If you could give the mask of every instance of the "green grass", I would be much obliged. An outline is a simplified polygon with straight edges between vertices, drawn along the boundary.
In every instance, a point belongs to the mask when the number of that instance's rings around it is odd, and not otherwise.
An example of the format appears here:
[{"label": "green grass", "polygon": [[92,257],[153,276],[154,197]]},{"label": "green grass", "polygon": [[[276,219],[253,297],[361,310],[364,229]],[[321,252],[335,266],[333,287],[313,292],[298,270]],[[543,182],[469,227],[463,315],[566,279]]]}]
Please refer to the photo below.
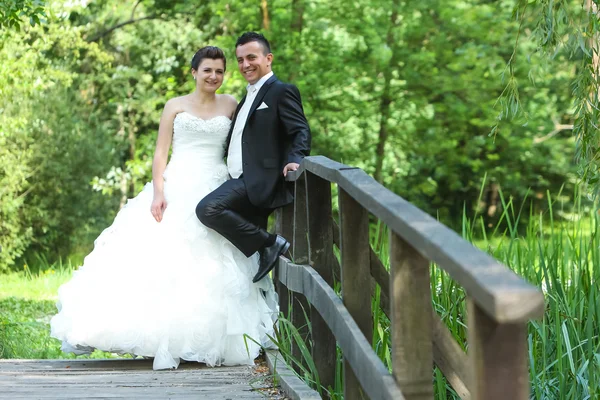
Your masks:
[{"label": "green grass", "polygon": [[72,267],[69,265],[63,267],[54,265],[46,268],[42,268],[40,272],[32,272],[27,265],[24,265],[22,272],[12,273],[2,275],[0,282],[0,299],[4,299],[10,297],[33,300],[49,300],[56,301],[58,289],[60,285],[68,280],[72,273]]},{"label": "green grass", "polygon": [[49,318],[56,309],[53,301],[47,300],[35,300],[12,297],[7,297],[0,300],[0,358],[58,358],[60,354],[60,344],[49,336]]},{"label": "green grass", "polygon": [[23,271],[2,275],[0,279],[0,359],[44,359],[73,358],[110,358],[115,356],[106,352],[97,351],[87,356],[78,356],[64,353],[60,350],[61,342],[50,337],[50,319],[57,311],[56,306],[57,294],[59,286],[71,277],[73,268],[69,262],[65,265],[60,262],[50,265],[43,262],[38,262],[33,273],[27,265],[23,265]]}]

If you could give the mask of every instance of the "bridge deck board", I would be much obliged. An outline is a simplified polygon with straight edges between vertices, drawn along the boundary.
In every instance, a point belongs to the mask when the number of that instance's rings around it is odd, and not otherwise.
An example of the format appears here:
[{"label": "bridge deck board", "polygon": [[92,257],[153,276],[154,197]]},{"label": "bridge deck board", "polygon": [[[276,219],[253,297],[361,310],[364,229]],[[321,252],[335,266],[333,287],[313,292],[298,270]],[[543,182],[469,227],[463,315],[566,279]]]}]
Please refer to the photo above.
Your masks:
[{"label": "bridge deck board", "polygon": [[213,399],[217,400],[283,398],[279,393],[271,388],[271,383],[267,380],[268,372],[251,366],[221,367],[212,368],[200,363],[182,363],[177,370],[153,371],[151,360],[0,360],[0,399],[79,399],[83,398],[98,399]]}]

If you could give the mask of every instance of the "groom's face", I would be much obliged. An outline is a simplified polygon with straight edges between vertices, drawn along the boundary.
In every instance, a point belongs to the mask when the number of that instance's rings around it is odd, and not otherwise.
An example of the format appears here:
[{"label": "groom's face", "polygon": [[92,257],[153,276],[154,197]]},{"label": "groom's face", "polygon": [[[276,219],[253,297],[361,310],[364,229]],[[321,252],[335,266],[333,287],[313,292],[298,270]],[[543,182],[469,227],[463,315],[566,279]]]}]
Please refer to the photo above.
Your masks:
[{"label": "groom's face", "polygon": [[253,41],[239,46],[236,49],[236,55],[240,72],[249,84],[254,84],[260,80],[265,75],[271,71],[271,66],[273,55],[269,52],[266,56],[264,48],[259,42]]}]

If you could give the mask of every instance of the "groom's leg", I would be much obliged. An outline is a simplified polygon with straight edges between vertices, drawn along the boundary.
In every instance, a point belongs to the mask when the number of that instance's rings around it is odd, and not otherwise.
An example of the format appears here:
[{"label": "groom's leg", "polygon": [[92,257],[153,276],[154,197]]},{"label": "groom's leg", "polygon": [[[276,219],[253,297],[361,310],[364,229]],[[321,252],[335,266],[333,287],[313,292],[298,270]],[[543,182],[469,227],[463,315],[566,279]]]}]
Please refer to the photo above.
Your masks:
[{"label": "groom's leg", "polygon": [[260,249],[271,236],[254,221],[263,211],[252,204],[248,197],[243,179],[232,179],[225,182],[218,188],[204,197],[196,207],[196,215],[203,224],[218,232],[227,239],[243,253],[248,257]]}]

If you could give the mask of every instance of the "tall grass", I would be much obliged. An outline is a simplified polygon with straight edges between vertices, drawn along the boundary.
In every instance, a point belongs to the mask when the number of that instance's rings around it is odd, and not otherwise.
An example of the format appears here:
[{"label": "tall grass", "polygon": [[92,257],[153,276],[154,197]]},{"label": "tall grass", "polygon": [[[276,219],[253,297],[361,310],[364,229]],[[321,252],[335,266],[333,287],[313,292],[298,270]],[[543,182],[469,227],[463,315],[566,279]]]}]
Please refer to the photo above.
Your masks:
[{"label": "tall grass", "polygon": [[538,399],[594,399],[600,397],[600,383],[598,379],[600,371],[600,319],[599,300],[597,284],[600,280],[600,239],[598,235],[598,213],[592,210],[584,211],[580,201],[576,204],[577,218],[567,221],[556,221],[556,214],[565,212],[548,196],[548,213],[536,216],[530,213],[526,234],[521,236],[517,233],[516,224],[521,215],[511,203],[504,202],[504,217],[508,227],[498,240],[485,240],[481,243],[489,252],[531,283],[543,289],[547,304],[546,311],[542,320],[530,322],[528,331],[530,380],[533,398]]},{"label": "tall grass", "polygon": [[[600,281],[600,239],[598,233],[598,214],[593,210],[584,208],[579,200],[576,204],[574,212],[569,213],[548,195],[548,211],[536,215],[531,209],[525,216],[523,203],[517,207],[508,199],[501,197],[503,212],[495,229],[489,235],[481,215],[470,218],[464,212],[461,230],[463,237],[502,262],[533,285],[542,288],[546,298],[547,307],[542,319],[530,322],[528,326],[528,359],[532,398],[538,400],[572,399],[581,400],[600,398],[600,306],[597,286]],[[434,307],[455,338],[464,349],[468,348],[467,336],[465,294],[463,289],[435,264],[431,266],[432,300]],[[389,320],[381,310],[378,290],[372,298],[373,322],[373,348],[385,365],[391,370],[391,342]],[[289,362],[294,364],[311,365],[310,350],[299,337],[286,318],[282,316],[285,328],[278,339]],[[431,377],[436,399],[455,399],[459,398],[436,367]],[[389,251],[385,229],[377,226],[372,237],[372,246],[384,264],[389,268]],[[341,399],[343,395],[342,353],[338,350],[335,388],[317,388],[329,392],[332,399]],[[316,369],[310,368],[310,372],[302,374],[307,383],[315,387],[318,380]],[[292,340],[303,348],[301,360],[293,359],[290,349]],[[569,218],[557,218],[557,213]],[[525,217],[527,221],[522,228]]]}]

